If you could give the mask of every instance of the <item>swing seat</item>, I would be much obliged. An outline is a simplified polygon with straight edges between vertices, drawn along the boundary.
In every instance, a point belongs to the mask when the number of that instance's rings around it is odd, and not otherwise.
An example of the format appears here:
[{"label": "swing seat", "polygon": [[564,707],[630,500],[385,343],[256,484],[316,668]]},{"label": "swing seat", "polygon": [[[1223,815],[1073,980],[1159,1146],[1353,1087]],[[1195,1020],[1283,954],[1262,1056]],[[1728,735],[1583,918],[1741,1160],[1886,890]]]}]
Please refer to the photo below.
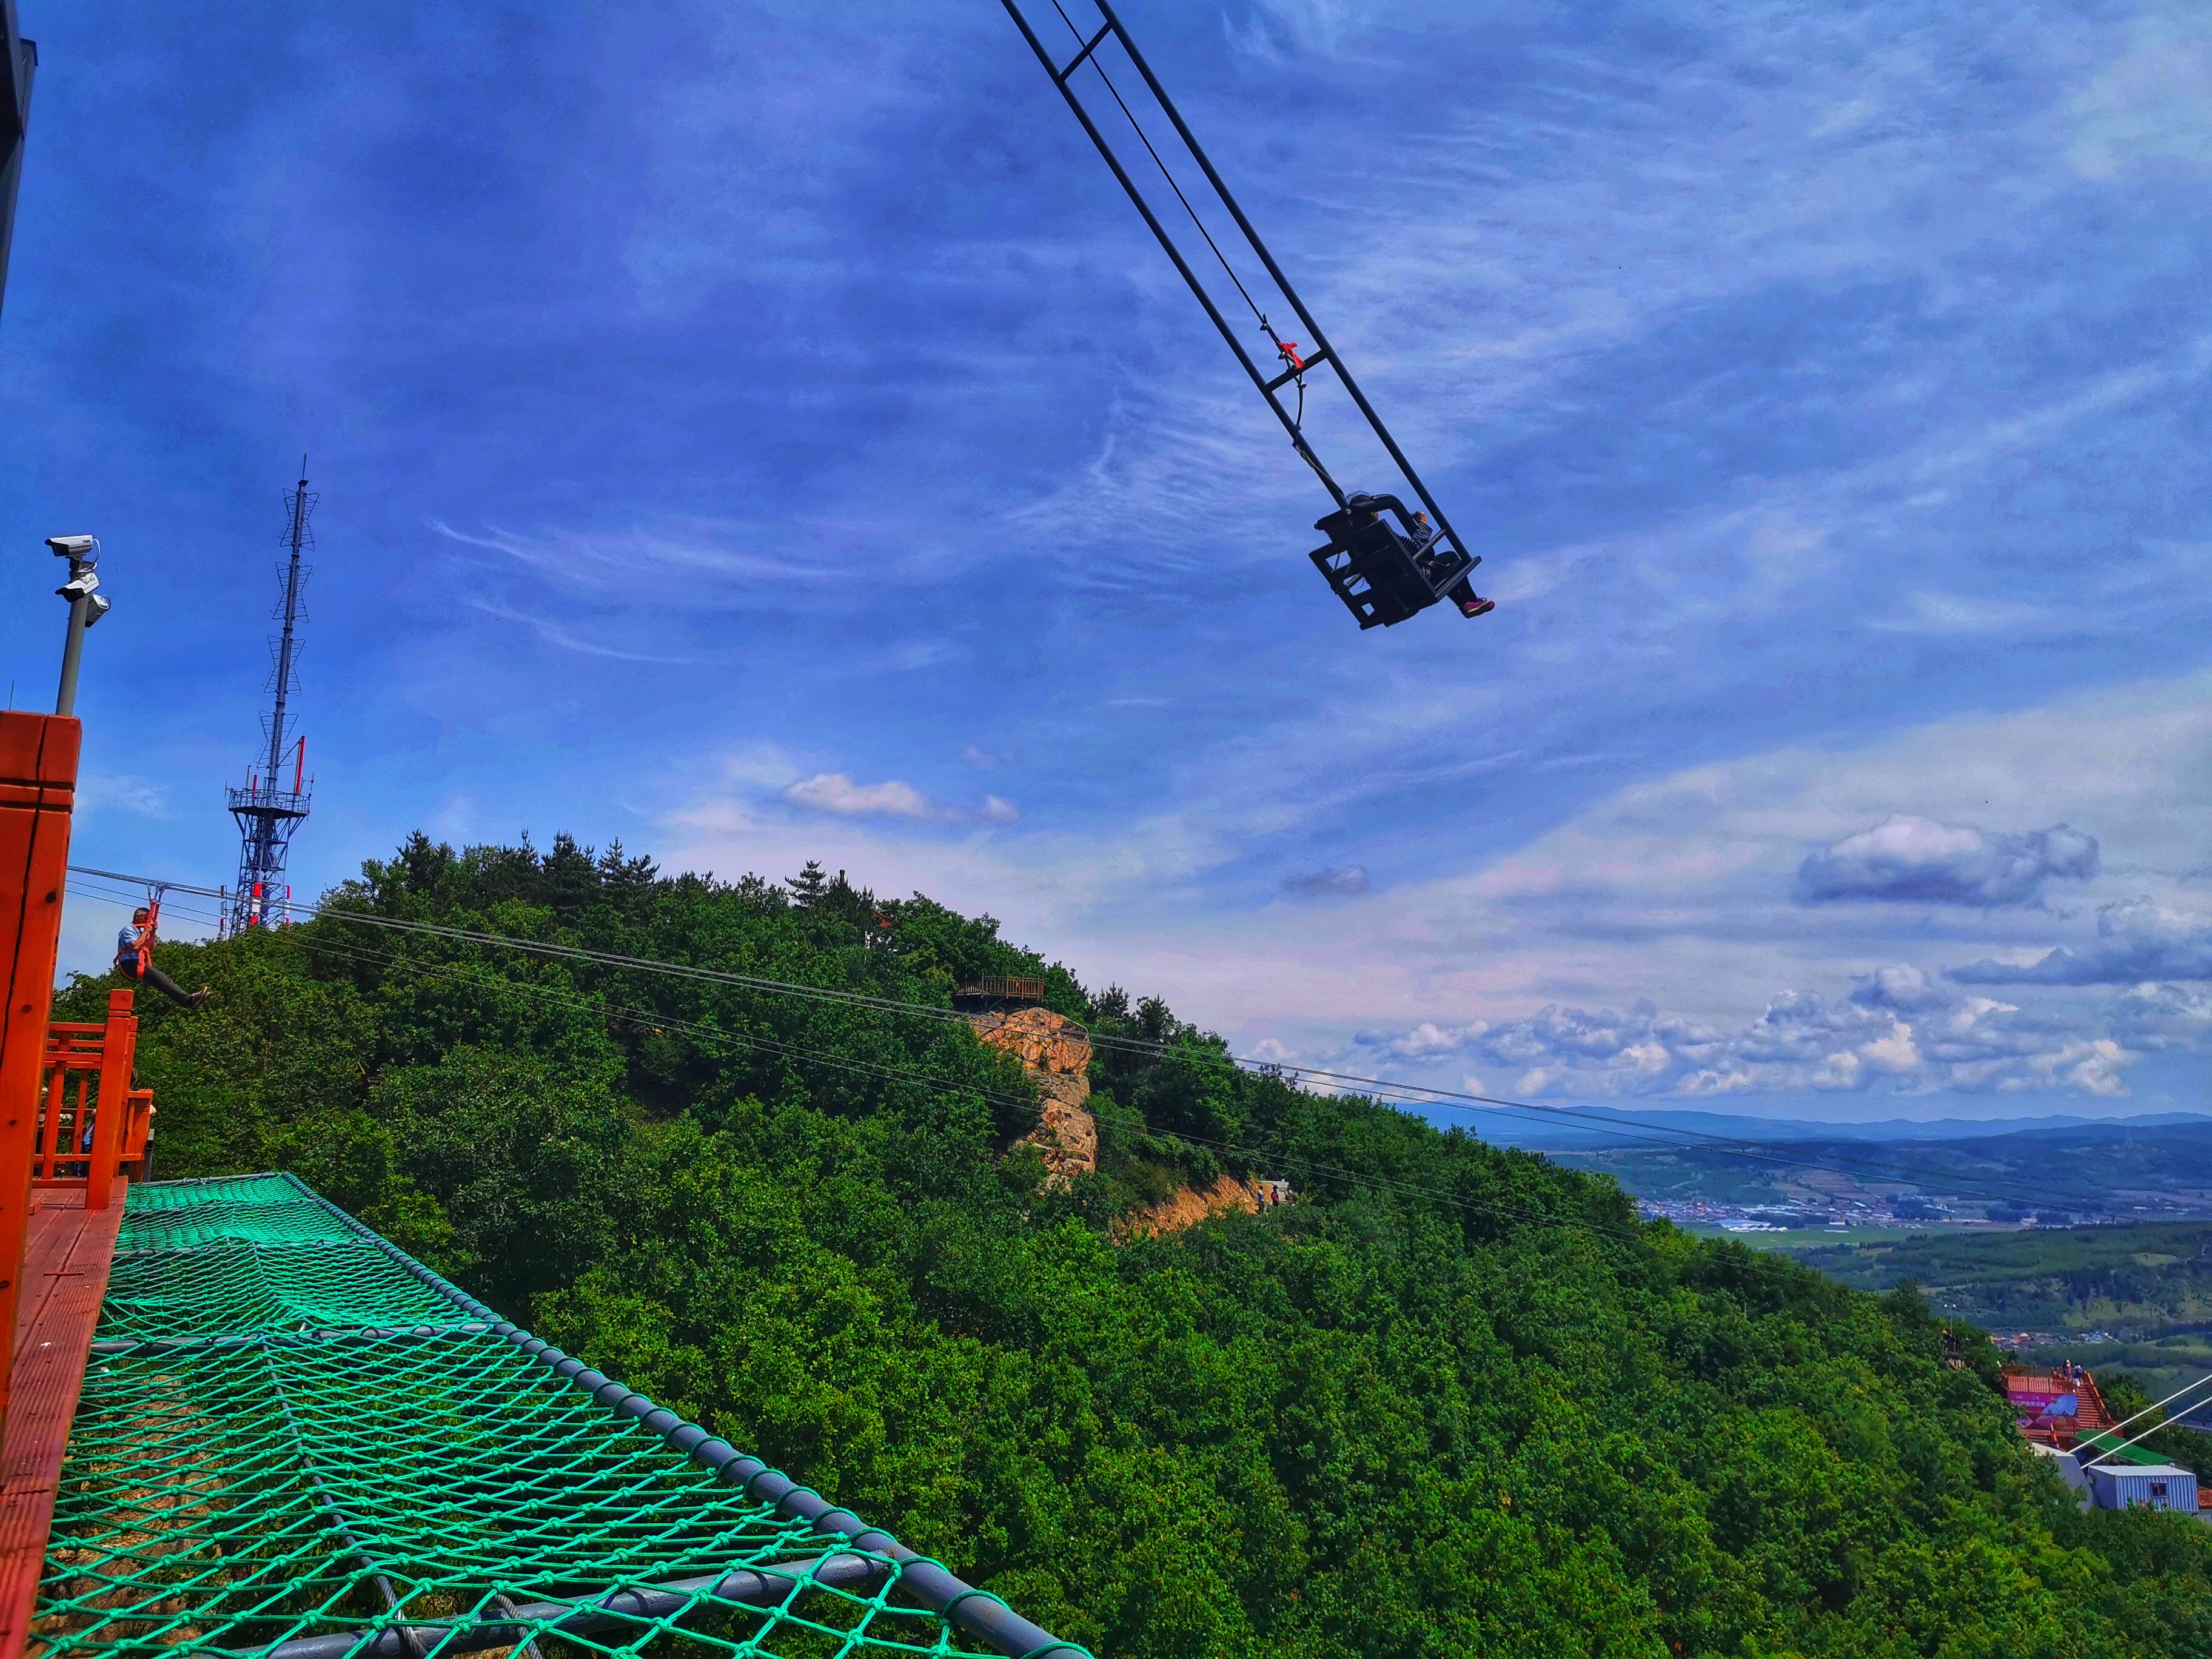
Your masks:
[{"label": "swing seat", "polygon": [[1418,555],[1411,535],[1392,526],[1382,513],[1394,513],[1407,533],[1412,526],[1407,510],[1394,495],[1354,496],[1351,504],[1316,521],[1315,528],[1330,537],[1328,545],[1311,551],[1310,557],[1363,629],[1393,626],[1437,602],[1450,588],[1464,580],[1479,561],[1456,550],[1435,545]]}]

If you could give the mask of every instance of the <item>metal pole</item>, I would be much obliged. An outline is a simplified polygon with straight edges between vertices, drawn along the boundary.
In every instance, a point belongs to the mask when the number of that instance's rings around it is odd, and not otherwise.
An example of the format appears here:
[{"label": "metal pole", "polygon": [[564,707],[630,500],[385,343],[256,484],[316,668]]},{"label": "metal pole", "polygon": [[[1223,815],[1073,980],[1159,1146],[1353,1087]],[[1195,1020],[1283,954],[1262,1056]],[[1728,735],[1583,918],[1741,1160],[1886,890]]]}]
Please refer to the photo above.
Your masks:
[{"label": "metal pole", "polygon": [[21,38],[14,0],[0,0],[0,295],[4,295],[32,90],[38,59],[35,43]]},{"label": "metal pole", "polygon": [[[276,778],[280,775],[282,750],[286,745],[286,716],[295,651],[295,629],[297,617],[301,559],[307,507],[307,478],[302,476],[292,501],[292,514],[289,533],[289,554],[285,582],[282,632],[276,678],[276,691],[265,775],[270,792],[274,793]],[[265,871],[268,863],[264,847],[259,866]]]},{"label": "metal pole", "polygon": [[[60,716],[73,716],[79,673],[82,643],[89,601],[89,596],[73,599],[70,603],[55,714]],[[72,560],[71,576],[78,574],[77,564]]]}]

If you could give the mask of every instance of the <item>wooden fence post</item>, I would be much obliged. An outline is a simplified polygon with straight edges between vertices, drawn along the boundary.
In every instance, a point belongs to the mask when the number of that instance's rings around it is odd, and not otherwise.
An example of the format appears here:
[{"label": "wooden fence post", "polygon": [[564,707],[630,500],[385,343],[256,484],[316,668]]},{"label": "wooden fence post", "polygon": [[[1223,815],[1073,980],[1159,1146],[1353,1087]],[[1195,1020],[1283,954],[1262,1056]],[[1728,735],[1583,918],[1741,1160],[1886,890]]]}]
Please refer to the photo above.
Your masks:
[{"label": "wooden fence post", "polygon": [[134,992],[126,988],[109,992],[88,1173],[87,1210],[107,1208],[128,1127],[132,1073],[138,1022],[133,1012]]}]

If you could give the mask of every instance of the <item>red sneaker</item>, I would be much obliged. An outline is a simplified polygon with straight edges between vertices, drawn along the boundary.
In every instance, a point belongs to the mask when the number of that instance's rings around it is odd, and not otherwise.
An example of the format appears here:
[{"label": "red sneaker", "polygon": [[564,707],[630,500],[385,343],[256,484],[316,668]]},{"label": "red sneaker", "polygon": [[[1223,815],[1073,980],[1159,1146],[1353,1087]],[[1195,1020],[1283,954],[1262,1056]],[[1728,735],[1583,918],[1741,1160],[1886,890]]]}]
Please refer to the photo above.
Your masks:
[{"label": "red sneaker", "polygon": [[1495,609],[1495,600],[1478,598],[1473,600],[1462,603],[1461,607],[1463,616],[1471,618],[1481,616]]}]

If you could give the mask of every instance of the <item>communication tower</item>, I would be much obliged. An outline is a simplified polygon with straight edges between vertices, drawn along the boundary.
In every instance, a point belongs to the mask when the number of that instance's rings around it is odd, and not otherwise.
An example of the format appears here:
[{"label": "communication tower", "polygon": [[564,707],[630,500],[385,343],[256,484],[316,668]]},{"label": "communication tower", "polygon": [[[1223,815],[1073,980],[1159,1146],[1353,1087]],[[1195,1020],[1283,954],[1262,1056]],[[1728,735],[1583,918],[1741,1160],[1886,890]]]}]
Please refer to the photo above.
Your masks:
[{"label": "communication tower", "polygon": [[[289,701],[298,689],[296,625],[307,620],[301,596],[311,568],[302,565],[303,552],[314,545],[308,522],[319,496],[308,491],[305,457],[297,489],[286,492],[289,559],[278,566],[283,588],[273,616],[282,620],[282,633],[270,641],[274,665],[267,689],[274,693],[272,708],[262,716],[264,740],[246,787],[228,789],[228,806],[241,832],[241,854],[236,889],[227,907],[224,929],[232,935],[280,920],[289,908],[289,888],[283,881],[290,839],[310,810],[310,785],[304,769],[305,736],[296,735]],[[294,772],[289,789],[284,787],[282,774],[289,767]]]}]

